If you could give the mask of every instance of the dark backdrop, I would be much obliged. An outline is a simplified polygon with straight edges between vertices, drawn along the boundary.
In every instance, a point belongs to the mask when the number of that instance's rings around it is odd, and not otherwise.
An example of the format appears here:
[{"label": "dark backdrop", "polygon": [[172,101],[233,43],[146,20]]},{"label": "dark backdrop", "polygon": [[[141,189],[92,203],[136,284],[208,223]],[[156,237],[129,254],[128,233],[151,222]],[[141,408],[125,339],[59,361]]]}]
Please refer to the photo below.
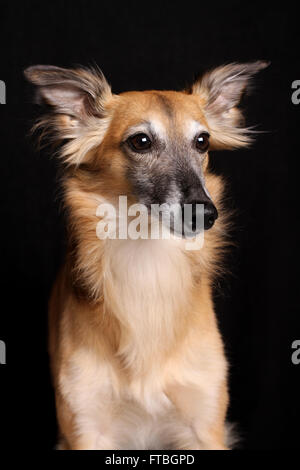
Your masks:
[{"label": "dark backdrop", "polygon": [[[296,309],[290,308],[288,301],[288,257],[293,240],[289,226],[295,214],[289,213],[288,174],[289,143],[286,136],[287,114],[291,108],[291,81],[300,77],[286,72],[290,61],[286,40],[289,30],[284,7],[248,2],[200,2],[177,6],[171,2],[149,3],[86,1],[34,2],[1,2],[0,63],[0,79],[7,83],[7,105],[0,106],[1,230],[1,299],[0,338],[7,343],[7,366],[0,366],[2,429],[9,444],[51,449],[55,443],[56,431],[54,404],[48,369],[47,344],[47,302],[49,291],[63,254],[63,221],[59,211],[58,164],[46,151],[38,153],[33,150],[33,142],[27,137],[32,119],[40,112],[32,102],[32,90],[24,81],[22,71],[27,66],[38,63],[64,66],[97,63],[110,81],[114,92],[137,89],[181,89],[192,81],[196,73],[225,62],[270,59],[272,65],[257,78],[255,91],[245,101],[249,124],[258,124],[258,129],[266,132],[258,134],[256,143],[249,150],[212,153],[212,167],[226,177],[231,198],[227,203],[237,210],[233,237],[237,245],[227,260],[232,274],[220,283],[216,296],[217,312],[231,365],[230,376],[231,402],[229,417],[238,424],[242,440],[241,446],[246,449],[277,449],[295,445],[296,439],[285,419],[291,410],[296,417],[296,388],[290,381],[296,378],[296,366],[291,365],[291,342],[300,336]],[[288,383],[288,394],[282,394]]]}]

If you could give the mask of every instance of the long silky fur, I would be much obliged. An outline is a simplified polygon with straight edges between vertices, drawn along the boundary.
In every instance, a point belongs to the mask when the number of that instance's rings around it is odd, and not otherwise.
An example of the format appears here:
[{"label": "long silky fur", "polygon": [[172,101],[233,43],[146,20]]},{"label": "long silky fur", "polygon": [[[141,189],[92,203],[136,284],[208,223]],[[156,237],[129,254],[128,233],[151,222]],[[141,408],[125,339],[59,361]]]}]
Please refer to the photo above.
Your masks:
[{"label": "long silky fur", "polygon": [[68,238],[66,261],[57,278],[49,303],[49,346],[60,434],[59,449],[118,449],[122,448],[189,449],[229,449],[229,427],[224,426],[228,401],[227,378],[228,367],[214,312],[212,294],[215,280],[226,273],[224,255],[231,242],[228,236],[232,227],[231,215],[224,203],[224,183],[221,177],[211,173],[205,159],[204,173],[206,187],[220,214],[212,229],[205,233],[205,243],[200,251],[186,251],[185,240],[112,240],[100,240],[96,233],[98,221],[97,210],[99,204],[109,202],[116,206],[119,195],[127,195],[129,204],[137,202],[128,178],[128,166],[120,145],[126,123],[134,116],[142,116],[145,108],[152,109],[163,119],[164,114],[159,106],[173,100],[180,129],[185,129],[179,107],[188,100],[189,107],[209,129],[213,148],[228,148],[243,147],[250,143],[249,130],[241,125],[241,115],[237,107],[239,97],[252,75],[267,65],[263,61],[250,64],[230,64],[208,73],[195,83],[189,97],[186,92],[162,92],[158,101],[156,92],[133,92],[114,96],[102,73],[97,70],[77,69],[71,70],[48,66],[31,67],[26,72],[27,78],[38,87],[38,100],[50,106],[50,112],[37,123],[35,129],[41,131],[41,137],[60,144],[59,153],[64,165],[62,183]]}]

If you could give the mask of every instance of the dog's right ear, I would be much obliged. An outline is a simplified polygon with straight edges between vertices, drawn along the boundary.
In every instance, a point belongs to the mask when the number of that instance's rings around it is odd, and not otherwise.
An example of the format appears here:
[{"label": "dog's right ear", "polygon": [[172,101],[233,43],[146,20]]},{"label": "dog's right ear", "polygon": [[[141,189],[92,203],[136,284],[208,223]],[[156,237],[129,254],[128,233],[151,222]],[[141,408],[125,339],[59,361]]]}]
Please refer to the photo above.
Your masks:
[{"label": "dog's right ear", "polygon": [[203,108],[210,131],[212,148],[217,149],[230,149],[243,147],[248,145],[252,141],[251,134],[251,129],[245,127],[243,115],[238,106],[243,94],[251,82],[253,76],[261,70],[265,69],[270,63],[266,61],[256,61],[247,63],[233,63],[218,67],[206,73],[196,81],[192,87],[191,92],[195,95],[200,97]]},{"label": "dog's right ear", "polygon": [[[27,68],[24,72],[26,78],[38,88],[36,96],[38,104],[47,104],[51,111],[40,120],[36,127],[40,128],[54,140],[69,140],[62,152],[69,163],[79,164],[87,152],[100,143],[107,128],[107,104],[113,97],[110,87],[101,71],[97,69],[87,69],[83,68],[73,69],[67,69],[51,66],[38,65]],[[89,142],[89,148],[84,145],[84,141]],[[90,140],[84,138],[90,136]]]}]

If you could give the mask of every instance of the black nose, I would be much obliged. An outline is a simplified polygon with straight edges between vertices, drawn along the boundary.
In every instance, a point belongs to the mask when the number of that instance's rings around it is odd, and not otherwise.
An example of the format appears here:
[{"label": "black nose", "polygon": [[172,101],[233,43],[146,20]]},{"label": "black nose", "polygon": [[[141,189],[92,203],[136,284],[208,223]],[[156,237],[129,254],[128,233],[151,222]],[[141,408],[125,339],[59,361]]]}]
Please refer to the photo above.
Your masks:
[{"label": "black nose", "polygon": [[218,217],[218,213],[216,207],[211,203],[206,203],[204,206],[204,228],[205,230],[209,230],[214,225],[215,221]]},{"label": "black nose", "polygon": [[[183,221],[185,229],[189,232],[193,232],[198,233],[199,229],[203,229],[203,223],[205,230],[209,230],[213,226],[215,221],[218,217],[218,213],[215,207],[212,202],[207,202],[195,201],[184,206],[182,213]],[[199,228],[199,220],[201,225]],[[189,210],[186,209],[189,208]]]}]

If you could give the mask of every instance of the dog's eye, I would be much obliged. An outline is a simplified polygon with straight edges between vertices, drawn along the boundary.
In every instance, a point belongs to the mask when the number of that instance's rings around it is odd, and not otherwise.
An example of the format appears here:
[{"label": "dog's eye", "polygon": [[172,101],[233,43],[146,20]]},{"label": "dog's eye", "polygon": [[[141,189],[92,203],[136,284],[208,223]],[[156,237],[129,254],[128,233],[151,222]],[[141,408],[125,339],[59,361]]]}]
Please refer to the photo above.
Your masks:
[{"label": "dog's eye", "polygon": [[130,147],[136,152],[142,152],[147,151],[151,148],[152,144],[151,140],[147,135],[143,133],[140,133],[135,135],[128,138],[127,141]]},{"label": "dog's eye", "polygon": [[196,147],[199,151],[203,153],[207,151],[209,146],[209,134],[207,133],[200,133],[196,138],[196,142],[195,140]]}]

